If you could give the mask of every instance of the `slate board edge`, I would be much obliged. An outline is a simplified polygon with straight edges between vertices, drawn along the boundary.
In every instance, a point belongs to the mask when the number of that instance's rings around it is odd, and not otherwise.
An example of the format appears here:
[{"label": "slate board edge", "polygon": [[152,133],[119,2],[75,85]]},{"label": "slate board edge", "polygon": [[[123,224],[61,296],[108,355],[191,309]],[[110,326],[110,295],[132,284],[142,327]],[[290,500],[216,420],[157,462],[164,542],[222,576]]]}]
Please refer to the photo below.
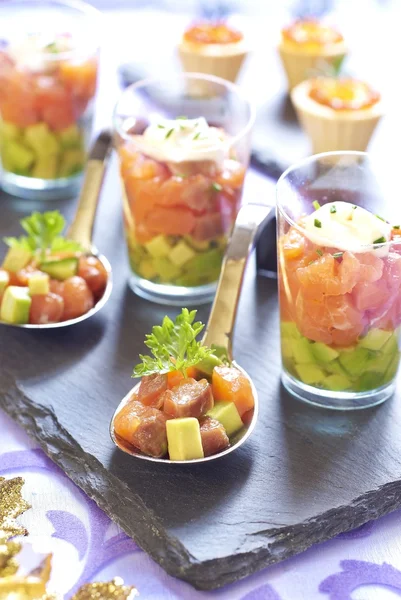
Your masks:
[{"label": "slate board edge", "polygon": [[[341,533],[355,528],[389,513],[401,506],[401,480],[386,484],[355,499],[352,504],[328,511],[315,519],[290,527],[263,530],[254,534],[260,536],[263,541],[257,551],[201,562],[195,561],[180,542],[172,537],[160,536],[159,531],[161,527],[157,519],[126,486],[104,468],[95,457],[83,450],[59,423],[55,414],[51,409],[35,403],[14,384],[10,389],[0,389],[0,406],[12,418],[25,429],[30,436],[38,442],[44,451],[66,474],[76,484],[157,562],[167,573],[189,583],[199,590],[213,590],[248,576],[270,565],[283,560],[301,552],[313,545],[330,539]],[[116,516],[110,503],[112,496],[118,496],[121,512]],[[130,527],[133,505],[138,516],[135,528]],[[125,522],[121,506],[130,506],[130,514]],[[59,452],[61,438],[64,452]],[[58,448],[53,442],[56,432]],[[94,485],[95,479],[100,485]]]}]

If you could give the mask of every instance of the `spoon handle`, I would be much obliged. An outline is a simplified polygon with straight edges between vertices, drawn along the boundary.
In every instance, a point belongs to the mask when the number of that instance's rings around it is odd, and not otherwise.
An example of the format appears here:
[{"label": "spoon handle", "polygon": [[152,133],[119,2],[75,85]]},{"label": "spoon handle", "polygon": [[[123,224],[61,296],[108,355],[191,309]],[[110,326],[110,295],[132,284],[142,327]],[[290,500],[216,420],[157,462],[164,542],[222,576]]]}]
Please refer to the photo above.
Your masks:
[{"label": "spoon handle", "polygon": [[112,148],[112,136],[111,132],[107,130],[103,130],[96,139],[91,149],[85,170],[83,183],[75,216],[67,234],[68,238],[79,243],[86,250],[91,251],[93,226],[103,180],[107,164]]},{"label": "spoon handle", "polygon": [[215,345],[222,349],[226,349],[230,358],[232,357],[232,336],[245,267],[256,234],[259,227],[269,216],[273,210],[272,206],[249,204],[242,207],[238,214],[223,262],[221,272],[215,297],[202,343],[209,346]]}]

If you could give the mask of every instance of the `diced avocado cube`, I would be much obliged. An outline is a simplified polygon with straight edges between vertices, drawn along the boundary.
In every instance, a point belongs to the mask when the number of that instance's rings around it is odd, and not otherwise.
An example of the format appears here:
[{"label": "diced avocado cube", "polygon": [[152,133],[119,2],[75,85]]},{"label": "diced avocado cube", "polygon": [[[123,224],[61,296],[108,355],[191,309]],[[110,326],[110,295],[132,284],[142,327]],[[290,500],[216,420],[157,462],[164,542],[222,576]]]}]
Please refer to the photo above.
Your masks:
[{"label": "diced avocado cube", "polygon": [[213,249],[206,252],[198,253],[191,259],[185,263],[185,270],[187,273],[196,272],[201,276],[205,276],[211,271],[217,268],[221,267],[222,257],[223,259],[223,252],[219,249]]},{"label": "diced avocado cube", "polygon": [[24,131],[24,141],[34,152],[39,157],[43,157],[60,153],[61,148],[56,136],[49,128],[47,124],[42,122],[26,127]]},{"label": "diced avocado cube", "polygon": [[345,370],[341,365],[337,359],[335,360],[334,360],[324,364],[324,368],[328,373],[340,375],[347,375],[346,371]]},{"label": "diced avocado cube", "polygon": [[313,363],[315,360],[311,350],[311,345],[306,338],[302,338],[297,340],[295,338],[293,341],[293,351],[294,361],[298,364],[306,364]]},{"label": "diced avocado cube", "polygon": [[359,340],[359,345],[364,348],[372,350],[380,350],[387,341],[388,341],[392,334],[392,332],[379,329],[371,329],[367,334],[367,335]]},{"label": "diced avocado cube", "polygon": [[361,375],[370,368],[368,365],[371,358],[371,353],[366,349],[358,346],[353,349],[353,352],[342,351],[340,352],[339,361],[346,371],[346,372],[352,376],[357,376]]},{"label": "diced avocado cube", "polygon": [[318,367],[313,364],[296,364],[295,367],[297,373],[302,382],[306,384],[318,384],[324,381],[326,377],[325,373]]},{"label": "diced avocado cube", "polygon": [[[377,374],[384,374],[387,370],[392,359],[395,354],[389,354],[378,352],[371,360],[369,363],[369,371],[374,372]],[[398,352],[396,349],[396,356]]]},{"label": "diced avocado cube", "polygon": [[9,122],[2,121],[0,129],[0,142],[12,140],[18,140],[21,134],[21,129],[13,123]]},{"label": "diced avocado cube", "polygon": [[394,356],[385,374],[385,382],[391,381],[396,375],[399,367],[400,359],[400,355],[398,352],[398,354]]},{"label": "diced avocado cube", "polygon": [[5,270],[12,272],[16,272],[25,267],[30,261],[32,257],[32,253],[28,250],[23,248],[15,247],[11,247],[8,251],[4,259],[2,266]]},{"label": "diced avocado cube", "polygon": [[187,235],[189,236],[184,236],[185,241],[189,244],[190,247],[197,251],[203,252],[208,250],[210,246],[210,240],[206,240],[200,241],[196,240],[191,236]]},{"label": "diced avocado cube", "polygon": [[180,276],[175,280],[175,284],[179,286],[190,287],[198,286],[204,284],[204,276],[202,273],[192,272],[190,273],[185,273]]},{"label": "diced avocado cube", "polygon": [[84,138],[83,134],[78,126],[74,124],[63,130],[58,133],[58,136],[61,146],[68,149],[75,148],[82,148],[84,145]]},{"label": "diced avocado cube", "polygon": [[180,270],[177,266],[170,262],[167,258],[163,257],[164,258],[155,258],[153,262],[154,267],[157,273],[160,277],[161,281],[170,282],[176,278],[180,274]]},{"label": "diced avocado cube", "polygon": [[9,283],[10,279],[8,272],[4,270],[0,270],[0,295],[2,294]]},{"label": "diced avocado cube", "polygon": [[69,177],[81,172],[83,170],[86,158],[85,151],[78,149],[68,149],[63,152],[61,156],[58,177]]},{"label": "diced avocado cube", "polygon": [[34,162],[35,156],[34,152],[29,148],[25,146],[21,143],[14,140],[10,140],[5,147],[2,158],[5,168],[10,171],[15,172],[25,172],[31,167]]},{"label": "diced avocado cube", "polygon": [[311,351],[316,360],[322,363],[327,363],[332,361],[336,359],[339,355],[338,351],[325,344],[320,342],[315,343],[310,345]]},{"label": "diced avocado cube", "polygon": [[164,235],[158,235],[145,244],[146,250],[150,253],[152,257],[157,258],[161,258],[165,257],[169,254],[171,250],[171,246],[166,236]]},{"label": "diced avocado cube", "polygon": [[282,338],[299,339],[301,338],[301,334],[298,329],[295,323],[290,321],[281,321],[280,326],[281,336]]},{"label": "diced avocado cube", "polygon": [[204,457],[201,439],[199,422],[196,418],[191,417],[187,418],[180,418],[167,420],[166,425],[168,449],[170,460],[177,461],[192,460]]},{"label": "diced avocado cube", "polygon": [[199,363],[196,365],[196,369],[201,372],[207,375],[212,375],[213,371],[213,369],[217,366],[221,366],[222,362],[216,355],[212,354],[211,354]]},{"label": "diced avocado cube", "polygon": [[48,274],[44,273],[35,273],[30,276],[28,280],[28,287],[30,296],[37,295],[41,295],[48,294],[50,290],[49,285],[49,281],[50,279]]},{"label": "diced avocado cube", "polygon": [[282,337],[281,340],[281,347],[282,357],[287,358],[292,358],[293,356],[293,340],[291,339],[286,338]]},{"label": "diced avocado cube", "polygon": [[139,262],[139,263],[136,268],[136,270],[141,277],[148,280],[153,279],[156,275],[157,277],[157,272],[155,268],[151,259],[144,259]]},{"label": "diced avocado cube", "polygon": [[0,309],[0,319],[5,322],[13,324],[24,324],[28,323],[31,303],[31,299],[29,295],[27,287],[11,286],[6,288],[2,301]]},{"label": "diced avocado cube", "polygon": [[351,380],[344,375],[340,374],[332,374],[325,378],[323,383],[325,388],[332,391],[344,391],[352,388],[352,384]]},{"label": "diced avocado cube", "polygon": [[356,391],[365,391],[369,390],[374,389],[381,386],[383,381],[383,373],[374,372],[368,371],[370,372],[363,373],[358,379],[355,383]]},{"label": "diced avocado cube", "polygon": [[54,179],[57,177],[58,159],[57,155],[49,155],[45,156],[38,156],[38,157],[31,172],[31,176],[42,179]]},{"label": "diced avocado cube", "polygon": [[195,251],[186,244],[184,240],[181,240],[178,244],[171,249],[169,256],[170,261],[177,266],[181,267],[196,255]]},{"label": "diced avocado cube", "polygon": [[392,355],[396,354],[399,350],[398,343],[397,339],[395,335],[392,335],[386,343],[382,346],[381,351],[383,354]]},{"label": "diced avocado cube", "polygon": [[209,416],[217,420],[222,424],[226,431],[228,437],[230,437],[238,431],[244,426],[234,402],[225,402],[221,401],[216,403],[212,409],[207,412],[207,416]]},{"label": "diced avocado cube", "polygon": [[41,271],[48,274],[51,278],[62,281],[67,279],[76,275],[78,270],[78,259],[74,257],[57,260],[48,261],[41,263],[40,267]]}]

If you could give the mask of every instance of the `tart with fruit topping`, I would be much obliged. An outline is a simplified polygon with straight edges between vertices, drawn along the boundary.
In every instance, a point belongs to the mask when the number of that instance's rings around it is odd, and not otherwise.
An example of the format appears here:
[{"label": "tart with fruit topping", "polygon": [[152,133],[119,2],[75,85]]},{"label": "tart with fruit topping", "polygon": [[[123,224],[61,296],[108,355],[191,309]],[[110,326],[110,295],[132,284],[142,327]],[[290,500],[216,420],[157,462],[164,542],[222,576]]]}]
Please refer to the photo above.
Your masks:
[{"label": "tart with fruit topping", "polygon": [[304,80],[309,78],[318,71],[325,72],[338,70],[346,54],[347,50],[342,34],[332,27],[313,19],[306,19],[296,21],[282,30],[279,51],[287,77],[290,90]]},{"label": "tart with fruit topping", "polygon": [[244,60],[248,52],[244,40],[243,34],[224,23],[199,23],[187,28],[181,40],[178,50],[182,65],[185,72],[197,72],[221,77],[232,82],[236,80]]},{"label": "tart with fruit topping", "polygon": [[301,123],[312,143],[313,153],[341,150],[348,150],[365,151],[373,133],[383,113],[383,107],[380,94],[365,82],[349,78],[341,78],[321,77],[302,82],[292,90],[291,97]]}]

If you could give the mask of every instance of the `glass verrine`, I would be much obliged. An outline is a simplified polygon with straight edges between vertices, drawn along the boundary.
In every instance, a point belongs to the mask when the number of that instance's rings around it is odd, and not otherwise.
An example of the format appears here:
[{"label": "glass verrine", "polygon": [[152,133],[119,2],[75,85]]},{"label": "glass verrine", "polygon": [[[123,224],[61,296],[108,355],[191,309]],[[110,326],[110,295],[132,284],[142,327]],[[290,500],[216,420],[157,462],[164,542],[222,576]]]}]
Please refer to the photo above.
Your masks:
[{"label": "glass verrine", "polygon": [[401,239],[399,225],[400,215],[395,214],[392,194],[384,168],[363,152],[332,152],[313,156],[287,170],[281,177],[277,185],[278,256],[282,362],[283,366],[282,382],[292,394],[309,403],[333,409],[357,409],[379,404],[392,395],[400,358],[399,335],[401,320]]},{"label": "glass verrine", "polygon": [[114,123],[122,183],[124,220],[131,273],[130,286],[138,295],[159,303],[185,305],[210,301],[214,294],[228,237],[240,206],[245,174],[250,154],[250,135],[254,117],[253,108],[235,85],[218,78],[196,74],[181,74],[173,77],[143,81],[131,86],[124,91],[115,109]]},{"label": "glass verrine", "polygon": [[99,26],[100,13],[92,7],[77,1],[65,2],[57,0],[12,0],[0,4],[0,155],[2,170],[1,185],[5,191],[21,197],[44,199],[72,195],[78,188],[86,157],[86,150],[91,131],[92,116],[91,103],[96,89],[98,62]]}]

